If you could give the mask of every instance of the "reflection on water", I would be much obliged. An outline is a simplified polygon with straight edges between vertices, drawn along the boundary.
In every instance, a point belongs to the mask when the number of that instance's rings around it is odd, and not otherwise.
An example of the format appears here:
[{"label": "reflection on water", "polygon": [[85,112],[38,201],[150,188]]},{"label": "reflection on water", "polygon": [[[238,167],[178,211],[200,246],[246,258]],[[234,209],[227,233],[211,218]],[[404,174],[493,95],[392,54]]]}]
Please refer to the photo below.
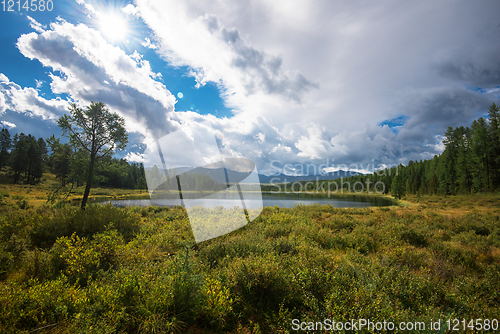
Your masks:
[{"label": "reflection on water", "polygon": [[[262,202],[260,200],[260,194],[256,193],[253,200],[251,193],[247,193],[247,197],[245,203],[248,209],[255,209],[261,207],[263,201],[263,206],[276,206],[284,208],[291,208],[297,205],[310,205],[314,204],[325,205],[331,205],[338,208],[380,206],[386,206],[393,205],[392,201],[386,198],[351,195],[344,195],[341,197],[327,197],[322,194],[284,194],[262,193]],[[207,208],[213,208],[221,205],[221,201],[226,208],[241,205],[241,200],[237,192],[219,192],[208,197],[202,198],[198,195],[185,193],[183,198],[192,198],[190,202],[190,206],[201,206]],[[144,206],[155,205],[170,206],[181,205],[180,200],[175,198],[171,199],[155,199],[155,204],[149,199],[127,199],[106,201],[101,203],[110,203],[114,206],[118,207],[133,206]]]}]

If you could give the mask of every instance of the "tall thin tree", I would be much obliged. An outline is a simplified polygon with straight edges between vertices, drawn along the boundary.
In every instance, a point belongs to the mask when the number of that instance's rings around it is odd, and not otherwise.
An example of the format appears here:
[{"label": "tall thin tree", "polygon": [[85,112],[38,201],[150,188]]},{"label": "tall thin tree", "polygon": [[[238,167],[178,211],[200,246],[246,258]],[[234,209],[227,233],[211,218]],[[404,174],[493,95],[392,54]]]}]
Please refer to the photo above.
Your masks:
[{"label": "tall thin tree", "polygon": [[72,145],[83,149],[88,152],[89,156],[86,174],[86,185],[84,195],[81,204],[81,208],[85,209],[88,199],[94,176],[96,161],[105,156],[111,155],[117,150],[121,150],[125,148],[128,142],[128,135],[125,129],[125,120],[117,114],[109,111],[102,102],[91,102],[89,106],[84,110],[80,108],[74,103],[69,108],[70,115],[64,115],[58,119],[58,124],[61,128],[64,135],[68,136]]}]

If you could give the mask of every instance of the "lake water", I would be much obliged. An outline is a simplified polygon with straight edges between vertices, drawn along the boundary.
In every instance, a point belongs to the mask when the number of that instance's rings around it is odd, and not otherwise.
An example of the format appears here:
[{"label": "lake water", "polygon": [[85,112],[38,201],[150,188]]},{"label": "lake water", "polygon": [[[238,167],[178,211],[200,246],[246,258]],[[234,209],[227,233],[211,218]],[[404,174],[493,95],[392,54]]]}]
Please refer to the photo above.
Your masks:
[{"label": "lake water", "polygon": [[[322,194],[295,194],[297,193],[284,194],[262,193],[262,203],[264,207],[269,206],[278,206],[284,208],[291,208],[297,205],[311,205],[315,204],[324,205],[329,205],[340,208],[358,208],[374,206],[388,206],[393,205],[392,201],[386,198],[366,196],[350,195],[342,195],[342,197],[332,195],[330,198]],[[223,206],[227,208],[231,208],[237,206],[241,207],[241,201],[238,193],[217,193],[210,196],[199,198],[188,198],[185,194],[185,203],[191,207],[199,205],[208,208]],[[101,203],[110,203],[115,207],[156,205],[167,206],[182,205],[179,199],[171,198],[173,199],[156,199],[153,201],[150,199],[123,199],[106,201]],[[252,209],[260,207],[260,194],[245,193],[245,204],[248,209]]]}]

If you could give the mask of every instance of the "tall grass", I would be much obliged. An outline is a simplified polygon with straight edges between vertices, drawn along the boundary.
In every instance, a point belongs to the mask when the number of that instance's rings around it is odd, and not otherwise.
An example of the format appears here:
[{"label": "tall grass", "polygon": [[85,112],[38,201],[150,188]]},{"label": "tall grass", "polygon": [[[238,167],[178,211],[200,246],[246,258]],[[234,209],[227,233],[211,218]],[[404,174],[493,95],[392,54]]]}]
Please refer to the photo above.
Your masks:
[{"label": "tall grass", "polygon": [[331,319],[346,321],[363,318],[375,321],[427,321],[434,319],[500,318],[500,217],[498,196],[440,198],[436,197],[405,198],[415,204],[407,207],[342,209],[325,206],[298,206],[292,209],[266,208],[254,222],[221,237],[195,244],[184,208],[135,207],[123,209],[94,205],[84,212],[71,208],[33,208],[12,210],[0,216],[0,261],[2,265],[0,288],[0,330],[6,333],[28,332],[48,326],[38,332],[76,333],[201,333],[292,333],[292,319],[309,322]]}]

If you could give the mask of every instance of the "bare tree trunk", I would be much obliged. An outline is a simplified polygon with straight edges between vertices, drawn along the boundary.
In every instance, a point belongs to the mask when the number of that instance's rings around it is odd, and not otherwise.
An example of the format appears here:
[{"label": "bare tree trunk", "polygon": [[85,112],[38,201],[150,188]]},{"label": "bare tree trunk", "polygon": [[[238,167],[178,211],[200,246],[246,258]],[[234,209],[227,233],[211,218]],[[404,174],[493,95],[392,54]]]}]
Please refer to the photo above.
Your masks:
[{"label": "bare tree trunk", "polygon": [[86,206],[88,199],[93,179],[94,169],[95,157],[91,156],[91,159],[88,172],[87,181],[85,190],[81,205],[81,209],[84,210]]}]

